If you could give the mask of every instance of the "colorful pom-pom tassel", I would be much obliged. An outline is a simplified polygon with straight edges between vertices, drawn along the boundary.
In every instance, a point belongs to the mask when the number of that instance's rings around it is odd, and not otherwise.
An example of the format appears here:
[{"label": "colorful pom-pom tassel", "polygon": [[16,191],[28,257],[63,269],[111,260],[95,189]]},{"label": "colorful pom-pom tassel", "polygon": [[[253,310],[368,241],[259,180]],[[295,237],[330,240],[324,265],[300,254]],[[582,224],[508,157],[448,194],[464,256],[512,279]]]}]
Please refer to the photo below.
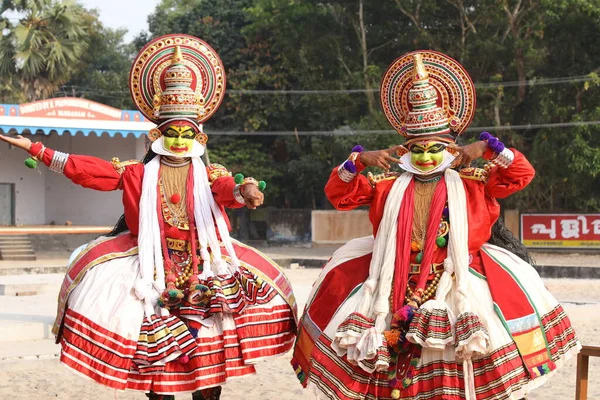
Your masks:
[{"label": "colorful pom-pom tassel", "polygon": [[384,331],[384,336],[387,342],[388,346],[393,347],[397,346],[398,343],[400,339],[400,331],[398,330],[391,330],[389,331]]},{"label": "colorful pom-pom tassel", "polygon": [[356,152],[362,153],[364,150],[364,149],[361,145],[357,145],[355,146],[354,146],[351,152],[353,153]]},{"label": "colorful pom-pom tassel", "polygon": [[350,173],[354,174],[355,173],[357,172],[355,164],[351,161],[350,160],[346,160],[343,165],[343,168]]},{"label": "colorful pom-pom tassel", "polygon": [[258,182],[258,187],[260,191],[264,191],[265,190],[267,185],[266,182],[261,180],[261,181]]},{"label": "colorful pom-pom tassel", "polygon": [[394,313],[394,318],[400,321],[404,321],[409,322],[413,319],[414,315],[414,309],[413,307],[409,305],[405,305]]},{"label": "colorful pom-pom tassel", "polygon": [[400,399],[400,390],[398,389],[393,389],[391,393],[391,397],[394,399]]},{"label": "colorful pom-pom tassel", "polygon": [[411,242],[411,251],[413,252],[417,252],[421,250],[421,246],[416,241],[412,241],[414,242]]},{"label": "colorful pom-pom tassel", "polygon": [[171,196],[170,201],[171,203],[176,205],[180,203],[181,201],[181,195],[179,193],[175,193]]},{"label": "colorful pom-pom tassel", "polygon": [[33,169],[37,168],[38,164],[38,163],[34,158],[30,157],[25,160],[25,166],[31,169]]},{"label": "colorful pom-pom tassel", "polygon": [[447,241],[445,237],[441,236],[436,239],[436,245],[440,248],[442,248],[446,246],[447,245]]},{"label": "colorful pom-pom tassel", "polygon": [[423,253],[421,252],[419,252],[416,257],[416,261],[417,263],[421,263],[421,262],[423,258]]},{"label": "colorful pom-pom tassel", "polygon": [[492,137],[490,133],[486,131],[485,131],[481,133],[479,137],[479,140],[485,141]]},{"label": "colorful pom-pom tassel", "polygon": [[235,175],[234,178],[235,183],[239,185],[240,184],[242,183],[244,179],[244,175],[240,173],[239,173]]}]

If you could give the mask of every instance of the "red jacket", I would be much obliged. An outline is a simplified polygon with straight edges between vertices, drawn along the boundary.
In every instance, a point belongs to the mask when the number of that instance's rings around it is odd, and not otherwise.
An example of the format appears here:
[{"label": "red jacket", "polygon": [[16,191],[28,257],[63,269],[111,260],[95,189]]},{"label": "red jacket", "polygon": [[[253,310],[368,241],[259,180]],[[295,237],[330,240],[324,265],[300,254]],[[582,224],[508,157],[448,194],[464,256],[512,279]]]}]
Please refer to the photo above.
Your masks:
[{"label": "red jacket", "polygon": [[[535,171],[523,154],[512,148],[515,157],[512,164],[507,168],[494,167],[489,173],[487,183],[479,180],[463,179],[467,200],[467,211],[469,227],[469,251],[472,255],[477,256],[482,245],[488,241],[491,236],[491,230],[500,213],[500,207],[495,198],[504,198],[526,187],[531,181],[535,175]],[[355,179],[348,183],[341,180],[338,175],[336,166],[332,172],[325,188],[327,197],[334,207],[339,210],[350,210],[362,206],[370,206],[369,217],[373,227],[373,234],[376,235],[383,213],[386,200],[395,180],[384,180],[377,183],[373,189],[365,175],[358,175]],[[446,255],[446,248],[438,248],[434,257],[434,262],[442,262]],[[365,168],[361,163],[357,162],[358,173]],[[476,265],[478,260],[473,260]]]},{"label": "red jacket", "polygon": [[[63,170],[64,175],[75,183],[84,187],[102,191],[112,191],[120,189],[123,191],[123,200],[125,219],[131,233],[137,237],[139,230],[139,206],[141,195],[144,170],[144,163],[133,163],[126,165],[121,174],[111,162],[91,156],[70,155]],[[238,208],[245,206],[234,199],[233,190],[235,186],[234,178],[230,176],[221,176],[212,181],[212,192],[217,203],[221,208],[228,225],[229,221],[223,207]],[[46,148],[41,161],[49,167],[54,154],[54,150]],[[42,148],[42,144],[38,142],[31,145],[30,154],[38,155]],[[177,239],[187,239],[187,232],[180,231],[177,235],[167,235]]]}]

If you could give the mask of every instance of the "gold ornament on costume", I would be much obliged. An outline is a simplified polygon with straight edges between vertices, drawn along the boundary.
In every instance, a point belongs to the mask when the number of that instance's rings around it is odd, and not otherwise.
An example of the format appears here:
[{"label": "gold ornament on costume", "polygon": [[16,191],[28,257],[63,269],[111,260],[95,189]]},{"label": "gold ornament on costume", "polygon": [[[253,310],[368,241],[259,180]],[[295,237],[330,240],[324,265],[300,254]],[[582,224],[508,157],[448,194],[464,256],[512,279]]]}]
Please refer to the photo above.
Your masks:
[{"label": "gold ornament on costume", "polygon": [[150,120],[156,123],[173,118],[187,118],[202,123],[208,119],[216,112],[224,97],[226,82],[223,64],[215,51],[205,42],[193,36],[181,34],[173,34],[160,37],[148,43],[140,52],[133,63],[129,82],[133,100],[140,111]]},{"label": "gold ornament on costume", "polygon": [[428,50],[420,50],[403,55],[394,61],[385,73],[381,83],[380,98],[384,114],[394,128],[409,140],[435,137],[439,140],[451,142],[468,127],[473,118],[475,110],[475,87],[469,75],[458,62],[441,53]]},{"label": "gold ornament on costume", "polygon": [[201,132],[195,136],[195,140],[201,144],[205,146],[208,141],[208,137],[205,133]]},{"label": "gold ornament on costume", "polygon": [[153,142],[160,138],[162,136],[162,132],[160,130],[156,128],[152,128],[148,133],[148,137],[151,142]]},{"label": "gold ornament on costume", "polygon": [[159,182],[159,186],[162,197],[161,201],[162,203],[163,216],[166,222],[170,225],[178,228],[182,230],[189,230],[189,221],[186,207],[187,201],[186,186],[186,182],[189,172],[189,163],[179,167],[172,167],[163,163],[161,166],[161,174]]},{"label": "gold ornament on costume", "polygon": [[[166,69],[162,80],[165,86],[165,90],[161,92],[161,85],[156,86],[156,92],[153,98],[154,110],[153,108],[154,117],[161,120],[175,118],[188,118],[195,119],[200,117],[204,112],[204,98],[198,91],[194,92],[191,88],[194,77],[190,68],[185,64],[180,46],[175,46],[170,66]],[[201,76],[196,76],[197,81],[196,84],[201,90],[202,83]]]}]

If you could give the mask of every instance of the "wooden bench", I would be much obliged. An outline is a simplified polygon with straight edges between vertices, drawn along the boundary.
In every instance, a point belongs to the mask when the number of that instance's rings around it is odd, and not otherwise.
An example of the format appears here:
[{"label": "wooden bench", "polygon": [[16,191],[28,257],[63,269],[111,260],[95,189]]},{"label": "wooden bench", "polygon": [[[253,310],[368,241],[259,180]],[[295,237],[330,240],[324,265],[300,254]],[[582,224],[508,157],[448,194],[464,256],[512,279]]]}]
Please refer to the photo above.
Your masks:
[{"label": "wooden bench", "polygon": [[576,389],[576,400],[587,400],[588,381],[588,377],[589,357],[600,357],[600,347],[592,346],[583,346],[581,351],[577,357],[577,366]]}]

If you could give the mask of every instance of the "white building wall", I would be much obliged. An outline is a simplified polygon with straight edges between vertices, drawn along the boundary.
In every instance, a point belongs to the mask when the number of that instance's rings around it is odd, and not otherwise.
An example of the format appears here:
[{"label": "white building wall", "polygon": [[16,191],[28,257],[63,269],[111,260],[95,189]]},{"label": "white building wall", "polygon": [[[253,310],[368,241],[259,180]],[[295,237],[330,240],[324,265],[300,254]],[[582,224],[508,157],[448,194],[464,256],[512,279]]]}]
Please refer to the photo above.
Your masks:
[{"label": "white building wall", "polygon": [[[113,225],[123,212],[122,199],[122,192],[118,190],[113,192],[104,192],[87,189],[73,183],[65,177],[49,171],[46,180],[46,192],[45,223],[53,222],[58,225],[63,225],[66,221],[70,221],[75,225]],[[122,161],[140,158],[140,145],[143,149],[144,139],[136,139],[132,137],[123,138],[118,135],[112,139],[106,135],[99,137],[92,135],[85,137],[80,134],[76,136],[59,136],[54,134],[45,138],[45,144],[50,148],[71,154],[94,156],[109,161],[114,157],[118,157]]]},{"label": "white building wall", "polygon": [[15,183],[15,221],[17,225],[23,225],[42,224],[46,222],[45,207],[45,178],[48,173],[47,168],[43,165],[39,167],[39,171],[27,168],[24,164],[24,160],[29,157],[28,153],[20,149],[14,147],[10,149],[8,144],[4,142],[0,142],[0,183]]}]

